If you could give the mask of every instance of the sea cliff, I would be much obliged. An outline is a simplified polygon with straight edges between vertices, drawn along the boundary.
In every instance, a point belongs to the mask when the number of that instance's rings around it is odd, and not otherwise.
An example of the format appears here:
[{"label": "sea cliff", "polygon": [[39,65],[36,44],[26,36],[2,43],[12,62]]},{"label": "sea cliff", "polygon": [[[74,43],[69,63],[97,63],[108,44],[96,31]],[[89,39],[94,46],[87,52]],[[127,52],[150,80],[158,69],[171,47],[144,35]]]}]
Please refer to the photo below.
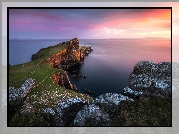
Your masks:
[{"label": "sea cliff", "polygon": [[[26,81],[21,88],[14,88],[11,86],[15,85],[13,81],[15,78],[11,80],[12,84],[9,87],[9,103],[13,104],[14,100],[21,97],[19,105],[20,104],[24,106],[17,106],[15,115],[11,115],[10,125],[13,126],[171,126],[171,63],[163,62],[157,64],[149,61],[141,61],[135,65],[133,72],[130,74],[127,87],[124,87],[124,94],[108,93],[103,94],[94,99],[86,95],[76,92],[77,90],[75,86],[70,81],[67,74],[67,70],[77,64],[81,64],[88,53],[92,51],[90,46],[81,47],[77,38],[58,44],[51,48],[55,53],[47,57],[44,57],[42,52],[40,51],[33,55],[32,62],[14,67],[13,67],[9,74],[20,74],[19,69],[25,69],[20,76],[24,76],[19,81],[19,83],[28,77],[32,77],[30,85]],[[30,75],[23,75],[30,67]],[[63,47],[60,51],[56,52],[55,49]],[[13,106],[8,109],[12,111]],[[14,93],[17,93],[14,98]],[[27,109],[28,106],[32,107]]]}]

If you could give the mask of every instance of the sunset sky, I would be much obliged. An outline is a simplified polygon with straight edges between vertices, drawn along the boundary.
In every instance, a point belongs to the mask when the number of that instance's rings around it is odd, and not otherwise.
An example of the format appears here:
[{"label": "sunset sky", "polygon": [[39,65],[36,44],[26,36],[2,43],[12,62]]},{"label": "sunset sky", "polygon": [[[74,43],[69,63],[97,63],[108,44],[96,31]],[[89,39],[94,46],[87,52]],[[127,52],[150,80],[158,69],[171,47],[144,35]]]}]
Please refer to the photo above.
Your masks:
[{"label": "sunset sky", "polygon": [[98,39],[121,38],[133,38],[154,37],[158,37],[171,38],[171,9],[9,9],[9,38],[20,38],[47,39],[70,39],[76,37],[80,39]]}]

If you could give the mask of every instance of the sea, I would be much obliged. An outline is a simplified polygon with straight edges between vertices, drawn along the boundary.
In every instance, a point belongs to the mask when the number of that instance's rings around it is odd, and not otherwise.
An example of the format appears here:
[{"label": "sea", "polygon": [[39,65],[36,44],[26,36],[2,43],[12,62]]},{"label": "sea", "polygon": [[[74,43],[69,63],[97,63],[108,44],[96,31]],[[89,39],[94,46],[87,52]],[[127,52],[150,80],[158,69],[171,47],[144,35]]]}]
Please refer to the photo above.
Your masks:
[{"label": "sea", "polygon": [[[141,39],[79,39],[79,46],[85,46],[90,45],[93,50],[89,55],[85,58],[84,63],[74,68],[75,71],[69,71],[68,73],[70,80],[78,89],[81,93],[85,93],[84,88],[89,89],[96,94],[90,94],[91,97],[96,97],[102,94],[107,93],[116,93],[123,94],[123,90],[127,85],[127,83],[129,76],[132,72],[136,64],[141,61],[151,61],[156,63],[163,62],[171,62],[171,40],[166,38],[143,38]],[[42,48],[55,45],[64,41],[67,41],[71,39],[11,39],[9,42],[9,64],[12,65],[22,64],[31,60],[31,56],[37,52]],[[77,78],[70,77],[75,74],[78,75],[86,75],[86,78],[81,77]]]}]

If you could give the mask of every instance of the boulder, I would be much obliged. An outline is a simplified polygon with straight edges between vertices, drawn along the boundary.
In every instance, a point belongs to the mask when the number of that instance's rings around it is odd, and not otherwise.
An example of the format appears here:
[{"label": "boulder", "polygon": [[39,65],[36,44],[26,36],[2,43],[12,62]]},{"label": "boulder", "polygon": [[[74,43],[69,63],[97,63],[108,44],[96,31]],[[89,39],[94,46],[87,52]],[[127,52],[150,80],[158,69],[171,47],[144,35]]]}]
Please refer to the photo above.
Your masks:
[{"label": "boulder", "polygon": [[133,101],[133,99],[132,99],[127,96],[121,95],[122,94],[112,93],[106,93],[104,94],[103,94],[94,99],[92,103],[95,103],[93,104],[97,105],[103,110],[111,115],[115,114],[115,113],[118,109],[120,106],[120,102],[123,101],[128,100]]},{"label": "boulder", "polygon": [[67,99],[66,99],[58,104],[56,108],[55,109],[55,110],[57,114],[57,126],[71,126],[73,123],[73,121],[76,116],[76,115],[83,107],[84,106],[86,105],[85,101],[81,100],[81,98],[69,98]]},{"label": "boulder", "polygon": [[[30,91],[34,84],[35,84],[35,80],[31,78],[28,78],[25,82],[20,88],[15,88],[10,86],[9,89],[9,108],[8,106],[9,112],[9,119],[11,119],[11,118],[14,114],[16,112],[20,110],[21,106],[22,106],[25,99],[25,98]],[[30,109],[27,109],[27,113],[29,110]]]},{"label": "boulder", "polygon": [[[143,61],[141,61],[135,66],[133,71],[130,75],[128,81],[128,88],[127,86],[124,90],[124,94],[132,95],[133,94],[139,96],[153,95],[162,97],[163,98],[171,98],[171,63],[169,62],[162,62],[157,64],[153,62]],[[132,92],[128,89],[130,89],[135,92]],[[140,94],[138,94],[142,92],[144,93]]]},{"label": "boulder", "polygon": [[110,124],[110,118],[109,114],[104,111],[98,106],[94,104],[89,104],[91,105],[86,105],[82,110],[78,112],[74,120],[74,126],[109,126]]},{"label": "boulder", "polygon": [[14,106],[18,105],[23,102],[24,99],[30,91],[34,84],[35,84],[35,80],[31,78],[28,78],[20,88],[15,89],[15,88],[10,86],[9,89],[9,103],[10,105],[14,105]]}]

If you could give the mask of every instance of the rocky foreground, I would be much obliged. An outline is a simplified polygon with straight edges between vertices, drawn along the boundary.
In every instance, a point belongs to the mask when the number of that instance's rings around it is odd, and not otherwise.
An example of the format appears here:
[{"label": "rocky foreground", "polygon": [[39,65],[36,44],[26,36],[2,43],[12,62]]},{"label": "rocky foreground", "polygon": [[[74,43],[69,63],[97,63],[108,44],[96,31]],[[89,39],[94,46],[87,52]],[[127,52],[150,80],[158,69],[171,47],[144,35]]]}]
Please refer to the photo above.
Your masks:
[{"label": "rocky foreground", "polygon": [[89,104],[79,98],[71,98],[69,97],[58,104],[55,109],[49,108],[44,109],[44,115],[46,119],[45,126],[171,126],[171,63],[160,63],[156,64],[152,62],[142,61],[137,64],[134,69],[129,78],[128,83],[128,87],[124,88],[124,95],[113,93],[106,93],[101,95],[96,98]]},{"label": "rocky foreground", "polygon": [[[70,98],[60,103],[59,104],[56,109],[52,110],[52,113],[48,111],[43,111],[53,116],[58,119],[56,126],[111,126],[115,125],[115,123],[119,124],[123,126],[155,126],[171,125],[171,102],[170,104],[171,96],[171,63],[159,63],[157,64],[153,62],[143,61],[137,64],[134,69],[129,78],[128,83],[128,87],[124,88],[124,95],[113,93],[108,93],[101,95],[95,99],[93,101],[91,104],[86,104],[82,101],[78,99]],[[158,118],[154,119],[157,116],[167,122],[162,124]],[[159,113],[152,111],[153,109],[161,111]],[[161,102],[170,102],[165,104]],[[165,115],[167,117],[160,117],[161,115],[163,116]],[[154,113],[158,115],[150,115]],[[71,110],[76,112],[71,113]],[[63,117],[68,115],[68,118]],[[134,121],[132,121],[132,115]],[[114,124],[111,124],[112,121]],[[130,110],[127,108],[131,108]],[[63,115],[61,111],[63,111]],[[136,119],[134,118],[136,115]],[[165,108],[162,107],[165,106]]]}]

